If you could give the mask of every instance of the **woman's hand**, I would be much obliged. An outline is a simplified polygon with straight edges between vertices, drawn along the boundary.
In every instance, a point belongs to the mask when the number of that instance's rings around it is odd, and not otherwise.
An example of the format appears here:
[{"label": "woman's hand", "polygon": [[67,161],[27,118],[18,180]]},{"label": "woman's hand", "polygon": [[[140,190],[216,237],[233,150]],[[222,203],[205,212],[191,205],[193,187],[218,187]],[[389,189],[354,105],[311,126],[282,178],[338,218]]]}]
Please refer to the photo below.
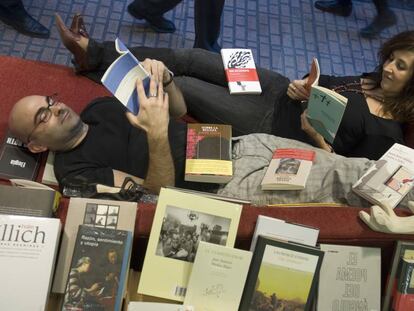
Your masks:
[{"label": "woman's hand", "polygon": [[301,129],[308,134],[311,139],[315,141],[316,145],[320,148],[325,150],[329,152],[333,152],[332,147],[328,144],[325,141],[322,135],[319,134],[312,126],[309,122],[307,116],[307,110],[305,110],[301,115]]},{"label": "woman's hand", "polygon": [[289,85],[287,90],[287,94],[291,99],[300,101],[304,100],[308,100],[309,96],[309,92],[305,87],[307,79],[308,78],[301,80],[293,80]]},{"label": "woman's hand", "polygon": [[154,78],[156,83],[162,83],[169,80],[170,78],[170,73],[164,63],[160,61],[148,58],[141,62],[142,65],[149,74]]}]

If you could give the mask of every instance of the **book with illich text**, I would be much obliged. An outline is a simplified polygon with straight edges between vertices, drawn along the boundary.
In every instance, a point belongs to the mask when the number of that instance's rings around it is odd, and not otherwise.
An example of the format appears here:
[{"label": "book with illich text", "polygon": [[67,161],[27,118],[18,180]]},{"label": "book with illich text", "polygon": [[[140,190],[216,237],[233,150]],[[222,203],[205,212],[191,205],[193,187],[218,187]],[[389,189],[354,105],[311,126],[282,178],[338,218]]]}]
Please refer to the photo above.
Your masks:
[{"label": "book with illich text", "polygon": [[150,80],[149,74],[140,63],[137,58],[133,55],[119,38],[116,38],[115,43],[115,49],[120,55],[108,68],[105,72],[101,80],[102,84],[130,111],[137,116],[139,109],[139,101],[136,86],[137,79],[142,79],[145,91],[148,96]]},{"label": "book with illich text", "polygon": [[253,56],[252,49],[246,49],[234,48],[232,49],[221,49],[221,54],[225,72],[228,83],[230,94],[261,94],[262,91]]}]

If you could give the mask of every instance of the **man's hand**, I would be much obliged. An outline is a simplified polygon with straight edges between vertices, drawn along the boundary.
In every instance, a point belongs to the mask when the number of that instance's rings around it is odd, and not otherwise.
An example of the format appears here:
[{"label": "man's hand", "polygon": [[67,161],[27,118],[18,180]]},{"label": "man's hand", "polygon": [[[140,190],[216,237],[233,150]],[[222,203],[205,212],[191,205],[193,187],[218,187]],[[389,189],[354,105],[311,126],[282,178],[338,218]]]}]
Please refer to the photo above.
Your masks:
[{"label": "man's hand", "polygon": [[162,83],[156,83],[154,76],[151,77],[149,92],[149,97],[146,96],[142,81],[138,78],[137,83],[137,92],[140,105],[138,115],[134,115],[127,111],[127,118],[133,126],[144,129],[149,137],[158,138],[167,135],[168,131],[169,116],[168,101],[168,94],[164,92]]},{"label": "man's hand", "polygon": [[141,62],[142,65],[149,74],[154,77],[155,81],[162,84],[164,82],[169,80],[170,78],[170,73],[167,68],[163,62],[148,58]]},{"label": "man's hand", "polygon": [[293,80],[289,85],[287,90],[287,94],[291,99],[300,101],[304,100],[308,100],[310,95],[309,91],[305,88],[305,83],[306,85],[307,77],[306,79],[300,80]]}]

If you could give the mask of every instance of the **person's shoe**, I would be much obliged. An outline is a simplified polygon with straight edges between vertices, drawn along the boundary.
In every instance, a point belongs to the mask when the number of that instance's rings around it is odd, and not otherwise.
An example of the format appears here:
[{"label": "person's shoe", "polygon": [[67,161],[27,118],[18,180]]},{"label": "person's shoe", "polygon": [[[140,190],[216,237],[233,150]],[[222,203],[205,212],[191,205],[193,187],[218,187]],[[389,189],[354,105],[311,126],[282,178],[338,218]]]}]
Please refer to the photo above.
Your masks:
[{"label": "person's shoe", "polygon": [[0,7],[0,20],[6,24],[12,27],[20,33],[31,37],[42,38],[49,38],[50,32],[46,27],[41,24],[30,15],[28,13],[23,6],[18,5],[11,8]]},{"label": "person's shoe", "polygon": [[333,14],[346,17],[350,15],[352,11],[352,3],[345,5],[338,3],[338,1],[334,0],[331,0],[327,1],[316,1],[314,5],[315,7],[316,8],[322,11],[333,13]]},{"label": "person's shoe", "polygon": [[62,19],[56,12],[55,14],[55,19],[57,28],[60,35],[61,40],[63,44],[73,55],[76,65],[78,72],[88,70],[87,51],[81,47],[79,43],[82,37],[89,38],[86,28],[84,24],[82,16],[79,13],[74,15],[70,29],[67,28]]},{"label": "person's shoe", "polygon": [[380,34],[383,30],[396,24],[397,22],[397,18],[394,12],[390,11],[387,12],[380,15],[377,15],[371,23],[366,27],[360,30],[360,33],[361,37],[368,38],[373,38]]},{"label": "person's shoe", "polygon": [[157,16],[150,16],[138,11],[132,4],[128,5],[127,9],[130,15],[138,19],[145,19],[150,27],[155,31],[161,33],[171,33],[175,32],[176,28],[173,22],[165,18],[161,15]]}]

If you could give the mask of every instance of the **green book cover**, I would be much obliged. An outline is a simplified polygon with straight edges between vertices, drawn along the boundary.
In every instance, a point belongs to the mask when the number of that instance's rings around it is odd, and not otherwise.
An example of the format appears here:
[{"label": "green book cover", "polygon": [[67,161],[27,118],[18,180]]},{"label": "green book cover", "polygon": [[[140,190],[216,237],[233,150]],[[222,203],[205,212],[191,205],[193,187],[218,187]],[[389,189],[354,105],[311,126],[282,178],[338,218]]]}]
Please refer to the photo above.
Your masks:
[{"label": "green book cover", "polygon": [[347,98],[333,91],[323,87],[317,86],[312,86],[307,109],[308,113],[308,120],[317,132],[321,134],[328,142],[332,144],[334,140],[347,104]]}]

